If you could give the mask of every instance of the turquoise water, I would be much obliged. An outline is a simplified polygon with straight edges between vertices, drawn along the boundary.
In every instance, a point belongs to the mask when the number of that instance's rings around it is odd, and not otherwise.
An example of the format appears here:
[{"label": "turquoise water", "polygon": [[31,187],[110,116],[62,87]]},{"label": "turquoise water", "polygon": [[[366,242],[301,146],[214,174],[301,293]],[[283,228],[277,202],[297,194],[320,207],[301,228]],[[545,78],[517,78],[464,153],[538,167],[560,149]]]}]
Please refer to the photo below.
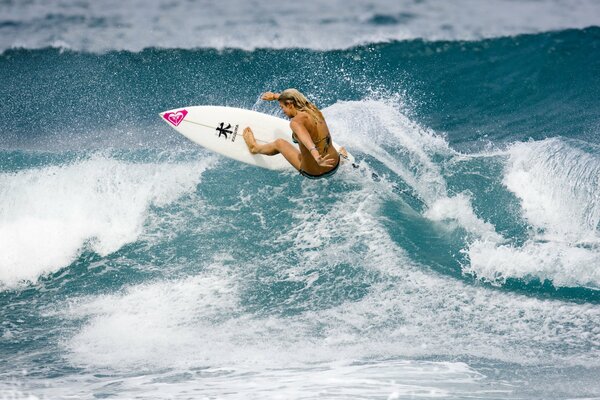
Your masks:
[{"label": "turquoise water", "polygon": [[[470,40],[396,40],[336,49],[147,48],[139,51],[117,49],[103,52],[60,48],[7,48],[0,57],[0,328],[0,394],[12,398],[415,398],[600,398],[600,120],[600,28],[592,27]],[[157,118],[160,111],[184,105],[213,104],[247,108],[281,116],[275,104],[258,101],[261,91],[298,87],[323,110],[335,140],[347,146],[359,161],[359,169],[345,168],[330,180],[308,181],[295,174],[257,169],[216,156],[186,141]],[[368,23],[387,26],[394,21],[381,16]]]}]

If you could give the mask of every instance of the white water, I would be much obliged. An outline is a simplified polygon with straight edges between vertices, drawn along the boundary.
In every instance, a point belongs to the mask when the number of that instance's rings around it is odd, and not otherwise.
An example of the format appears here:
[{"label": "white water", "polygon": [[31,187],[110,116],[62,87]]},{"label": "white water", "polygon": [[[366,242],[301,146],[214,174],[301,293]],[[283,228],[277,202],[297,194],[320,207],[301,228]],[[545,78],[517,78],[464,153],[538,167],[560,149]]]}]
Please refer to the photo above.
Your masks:
[{"label": "white water", "polygon": [[[334,206],[318,219],[318,206],[310,201],[318,187],[328,182],[307,182],[294,210],[293,229],[279,236],[278,242],[288,244],[282,253],[249,254],[249,262],[226,257],[227,263],[215,262],[200,274],[186,278],[133,285],[118,293],[83,297],[50,308],[48,315],[84,322],[74,335],[63,340],[62,346],[71,364],[93,371],[104,371],[118,376],[120,394],[145,397],[185,397],[186,393],[222,394],[225,388],[231,391],[230,398],[241,398],[242,393],[253,398],[285,398],[301,392],[339,394],[347,396],[396,396],[409,395],[458,397],[476,391],[483,397],[495,392],[510,394],[513,388],[500,382],[485,382],[484,375],[463,362],[439,363],[405,361],[415,357],[471,357],[527,365],[598,368],[600,331],[592,328],[600,317],[600,309],[592,305],[582,305],[556,300],[541,300],[516,294],[495,292],[438,275],[413,262],[389,237],[379,220],[381,199],[388,195],[375,183],[364,179],[362,188],[337,196]],[[250,311],[245,293],[253,287],[257,268],[271,268],[275,274],[263,277],[270,281],[291,281],[303,283],[303,288],[287,300],[286,304],[308,292],[306,301],[316,306],[291,317]],[[355,263],[379,276],[362,299],[328,307],[320,305],[335,286],[361,283],[339,275],[332,288],[318,278],[330,274],[331,261]],[[79,376],[62,390],[68,393],[81,385],[99,385],[98,380]],[[139,381],[165,381],[148,393],[138,387]],[[250,195],[240,212],[255,207],[254,195]],[[297,252],[304,256],[299,263],[286,263]],[[309,232],[320,241],[307,244],[306,236]],[[144,376],[123,376],[129,371],[136,371]],[[251,227],[240,226],[240,237]]]},{"label": "white water", "polygon": [[576,148],[561,139],[549,139],[538,142],[518,143],[512,146],[504,154],[508,156],[504,174],[503,184],[520,200],[522,216],[530,226],[529,238],[522,247],[483,240],[476,242],[467,250],[472,263],[467,271],[492,282],[503,283],[507,278],[551,280],[555,286],[581,286],[600,289],[600,158],[593,153]]},{"label": "white water", "polygon": [[[347,102],[339,102],[325,110],[328,122],[340,142],[371,156],[384,164],[392,173],[401,178],[424,204],[423,216],[448,228],[460,228],[469,233],[470,237],[465,251],[470,261],[463,267],[465,272],[494,284],[504,284],[508,278],[550,280],[555,286],[600,288],[600,171],[600,159],[590,150],[578,149],[560,139],[550,139],[538,142],[516,143],[507,150],[483,155],[467,155],[454,152],[443,137],[414,123],[403,111],[401,98]],[[471,203],[471,193],[449,194],[441,160],[461,160],[475,157],[486,163],[486,158],[500,158],[506,163],[502,180],[503,186],[517,197],[521,209],[519,217],[524,219],[530,227],[529,238],[523,245],[513,245],[509,238],[498,234],[495,227],[481,215],[476,214]],[[502,208],[509,205],[497,204]]]},{"label": "white water", "polygon": [[149,207],[168,204],[183,194],[194,189],[210,162],[151,164],[138,164],[125,162],[98,155],[88,159],[60,166],[52,166],[0,174],[0,281],[2,286],[13,286],[23,281],[35,282],[41,276],[58,270],[74,261],[83,249],[87,249],[105,256],[136,240],[142,231]]}]

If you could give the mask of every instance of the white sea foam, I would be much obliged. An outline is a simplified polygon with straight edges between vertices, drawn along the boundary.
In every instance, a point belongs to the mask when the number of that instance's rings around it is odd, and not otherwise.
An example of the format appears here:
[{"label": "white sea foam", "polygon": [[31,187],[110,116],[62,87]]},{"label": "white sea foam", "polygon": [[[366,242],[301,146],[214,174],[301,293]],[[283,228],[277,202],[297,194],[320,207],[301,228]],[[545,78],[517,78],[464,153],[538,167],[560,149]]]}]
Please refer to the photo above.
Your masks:
[{"label": "white sea foam", "polygon": [[14,47],[37,48],[52,46],[91,51],[122,50],[138,51],[148,47],[179,48],[292,48],[335,49],[352,47],[360,44],[419,38],[434,40],[476,39],[525,33],[600,25],[600,15],[596,0],[575,0],[568,2],[558,0],[490,1],[460,0],[451,2],[402,0],[394,2],[379,0],[366,2],[328,1],[281,2],[276,4],[254,0],[247,1],[233,0],[214,2],[152,1],[121,1],[95,2],[91,0],[54,2],[36,0],[27,2],[4,2],[0,4],[0,50]]},{"label": "white sea foam", "polygon": [[491,282],[502,283],[508,278],[535,278],[552,281],[555,286],[582,286],[600,289],[600,283],[600,164],[600,158],[596,154],[579,149],[560,139],[549,139],[537,142],[517,143],[505,152],[508,157],[503,183],[519,199],[522,210],[522,216],[530,226],[529,239],[521,246],[501,244],[484,240],[477,241],[467,250],[471,261],[468,271]]},{"label": "white sea foam", "polygon": [[[199,366],[208,365],[236,345],[222,339],[224,334],[214,327],[225,323],[235,315],[237,303],[236,283],[228,280],[215,268],[212,275],[199,276],[176,282],[161,282],[129,288],[123,295],[100,296],[86,303],[73,306],[71,317],[93,317],[68,345],[72,352],[72,359],[77,365],[91,362],[98,367],[127,368],[133,365],[138,367],[151,366]],[[229,334],[226,339],[232,339]]]},{"label": "white sea foam", "polygon": [[418,125],[402,112],[403,103],[401,97],[393,97],[389,99],[369,99],[361,101],[338,102],[324,110],[329,126],[339,140],[350,148],[372,156],[382,163],[407,183],[424,202],[430,204],[446,195],[446,183],[441,173],[439,165],[432,161],[432,155],[450,156],[454,154],[444,138]]},{"label": "white sea foam", "polygon": [[517,246],[496,232],[496,228],[482,216],[476,214],[472,206],[470,193],[449,194],[443,172],[439,160],[466,157],[451,150],[444,138],[416,124],[388,100],[366,100],[358,102],[340,102],[324,110],[333,131],[340,137],[339,141],[374,157],[407,183],[414,193],[426,205],[422,215],[433,221],[443,222],[447,228],[460,227],[471,235],[466,250],[470,262],[464,266],[464,271],[495,284],[502,284],[509,278],[551,280],[555,286],[578,286],[600,288],[600,218],[600,159],[592,152],[577,149],[560,139],[550,139],[539,142],[518,143],[506,151],[495,152],[492,157],[508,157],[503,184],[520,199],[523,216],[531,227],[529,239]]},{"label": "white sea foam", "polygon": [[495,231],[494,226],[478,217],[472,207],[468,193],[449,194],[439,159],[448,159],[459,155],[450,148],[445,138],[428,129],[423,128],[412,120],[401,110],[402,106],[401,97],[392,99],[339,102],[324,110],[332,130],[340,137],[340,141],[351,149],[355,148],[366,154],[371,155],[404,181],[413,190],[413,194],[425,204],[424,216],[433,221],[443,221],[448,224],[464,229],[475,237],[496,241],[503,240]]},{"label": "white sea foam", "polygon": [[516,144],[509,149],[509,158],[504,179],[504,183],[521,201],[525,218],[534,226],[542,230],[545,238],[564,240],[595,240],[600,226],[600,157],[598,153],[591,153],[578,149],[561,139],[548,139],[543,141]]},{"label": "white sea foam", "polygon": [[21,281],[36,281],[41,275],[58,270],[71,262],[84,247],[105,256],[134,241],[141,232],[149,207],[165,205],[195,187],[208,163],[154,164],[134,164],[100,156],[95,156],[89,159],[62,166],[52,166],[25,170],[14,173],[0,174],[0,284],[11,286]]},{"label": "white sea foam", "polygon": [[[22,386],[41,386],[38,382],[30,381],[4,385],[0,382],[0,398],[18,400],[59,399],[73,397],[80,399],[92,399],[102,396],[113,396],[126,399],[189,399],[192,392],[193,398],[208,399],[278,399],[323,398],[334,396],[338,398],[371,398],[394,399],[406,397],[416,398],[423,397],[464,398],[475,392],[482,398],[488,395],[493,396],[512,393],[512,386],[501,383],[490,382],[484,375],[462,362],[439,362],[408,360],[371,360],[367,362],[347,362],[315,363],[300,370],[296,367],[255,369],[245,367],[188,369],[164,373],[149,373],[118,379],[83,374],[53,379],[52,384],[42,390],[29,390],[24,393],[16,389]],[[27,392],[37,393],[39,397]]]},{"label": "white sea foam", "polygon": [[[152,371],[173,371],[176,386],[165,383],[159,390],[165,390],[177,397],[184,389],[207,395],[220,395],[224,390],[264,398],[292,397],[300,390],[313,393],[334,388],[345,395],[370,393],[374,396],[433,395],[460,396],[461,390],[512,390],[495,382],[483,389],[481,374],[464,363],[430,363],[399,361],[406,358],[430,356],[470,356],[524,364],[584,365],[590,368],[600,367],[600,331],[591,328],[600,316],[598,307],[558,301],[549,301],[495,291],[491,297],[489,288],[473,286],[433,273],[414,263],[390,238],[378,220],[381,198],[374,190],[376,185],[365,180],[365,187],[339,195],[334,205],[320,218],[313,218],[318,206],[308,200],[323,182],[308,182],[312,188],[300,196],[294,215],[294,228],[278,239],[290,244],[282,253],[263,253],[253,262],[274,268],[276,275],[263,277],[271,281],[308,279],[304,291],[325,283],[317,278],[339,262],[355,263],[379,276],[363,298],[329,307],[319,306],[319,301],[326,298],[327,286],[312,294],[316,306],[291,317],[275,313],[261,314],[250,311],[242,292],[258,266],[250,264],[215,264],[198,276],[133,286],[120,293],[82,298],[59,307],[57,312],[67,318],[81,319],[86,322],[75,335],[64,339],[68,359],[75,365],[93,370],[106,369],[113,374],[136,369],[153,378]],[[322,238],[313,249],[303,246],[306,231]],[[121,393],[136,392],[140,377],[120,385]],[[296,251],[303,255],[299,262],[286,263]],[[347,277],[340,275],[334,285],[343,285]],[[167,374],[158,378],[162,382],[170,382]],[[355,364],[353,360],[372,360]]]}]

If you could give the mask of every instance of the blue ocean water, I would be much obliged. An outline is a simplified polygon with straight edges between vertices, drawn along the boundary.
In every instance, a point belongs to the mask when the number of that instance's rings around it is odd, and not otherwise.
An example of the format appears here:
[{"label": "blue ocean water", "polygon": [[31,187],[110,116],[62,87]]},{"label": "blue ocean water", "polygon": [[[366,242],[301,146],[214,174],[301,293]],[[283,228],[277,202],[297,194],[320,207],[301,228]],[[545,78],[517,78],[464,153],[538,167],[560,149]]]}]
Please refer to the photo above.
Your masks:
[{"label": "blue ocean water", "polygon": [[[206,3],[151,3],[143,13],[133,14],[134,3],[101,7],[89,2],[19,3],[1,3],[0,44],[0,309],[0,394],[4,398],[234,399],[383,398],[600,398],[600,13],[595,2],[531,2],[445,3],[421,2],[334,4],[321,11],[316,3],[307,2],[308,13],[323,11],[309,24],[294,25],[295,4],[271,9],[254,2],[217,7]],[[282,116],[274,104],[259,101],[260,92],[297,87],[322,109],[336,142],[344,144],[358,158],[360,169],[344,168],[330,180],[309,181],[295,174],[258,169],[219,157],[187,141],[159,119],[158,112],[185,105],[213,104],[241,107]],[[182,16],[181,32],[173,15]]]}]

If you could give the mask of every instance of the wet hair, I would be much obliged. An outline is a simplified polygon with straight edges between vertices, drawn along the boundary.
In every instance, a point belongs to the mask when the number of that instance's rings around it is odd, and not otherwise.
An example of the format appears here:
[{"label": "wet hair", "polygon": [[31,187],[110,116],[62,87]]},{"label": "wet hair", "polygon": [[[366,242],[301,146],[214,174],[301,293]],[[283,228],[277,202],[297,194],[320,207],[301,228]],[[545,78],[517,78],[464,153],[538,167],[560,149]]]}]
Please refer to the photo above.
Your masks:
[{"label": "wet hair", "polygon": [[308,113],[316,122],[323,121],[324,118],[320,110],[312,103],[300,92],[296,89],[290,88],[283,91],[279,94],[278,100],[286,105],[293,104],[298,111],[303,111]]}]

